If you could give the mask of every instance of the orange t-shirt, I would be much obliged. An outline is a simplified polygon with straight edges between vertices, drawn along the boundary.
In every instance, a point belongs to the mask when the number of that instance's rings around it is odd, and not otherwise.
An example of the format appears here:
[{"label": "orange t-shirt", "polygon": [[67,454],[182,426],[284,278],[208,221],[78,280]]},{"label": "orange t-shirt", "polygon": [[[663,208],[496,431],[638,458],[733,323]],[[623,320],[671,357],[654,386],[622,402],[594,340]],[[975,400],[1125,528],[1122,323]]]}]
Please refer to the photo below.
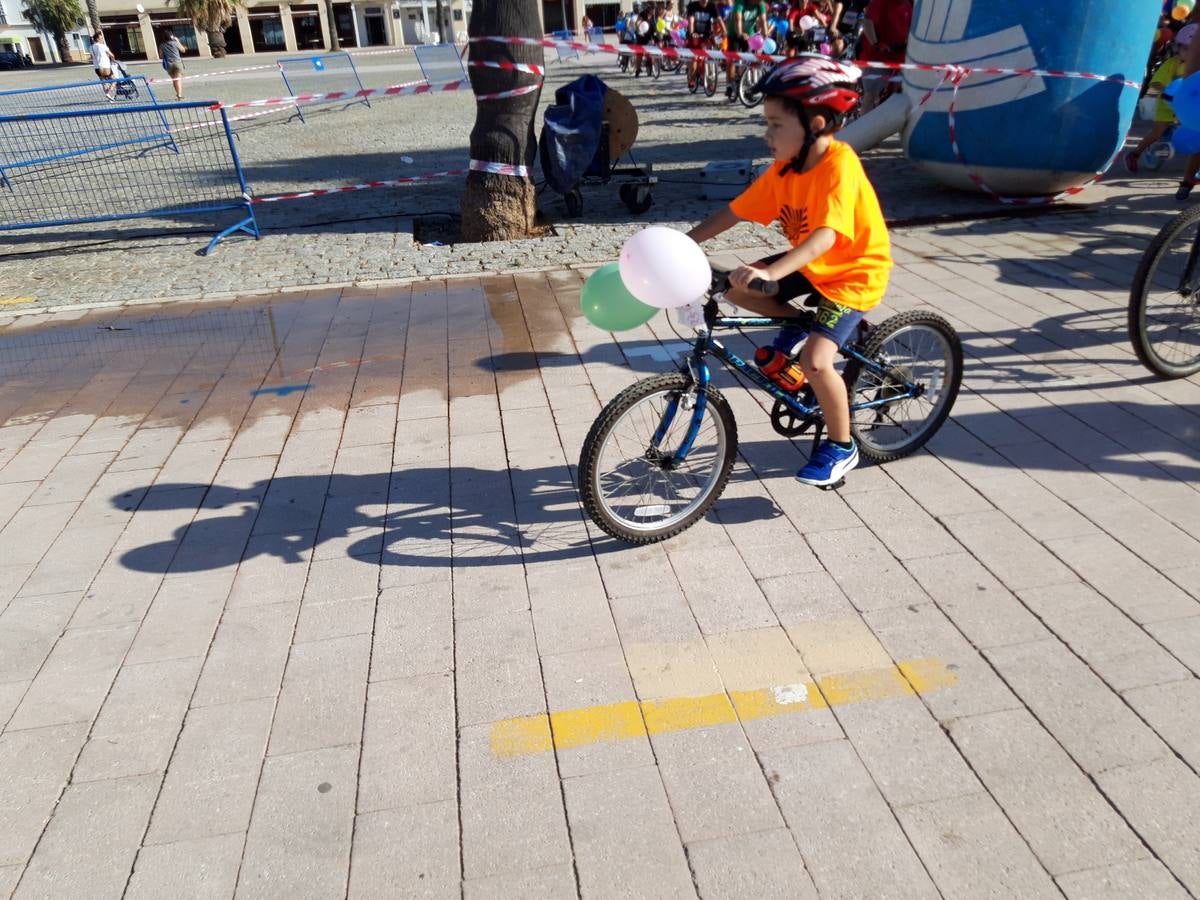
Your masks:
[{"label": "orange t-shirt", "polygon": [[828,227],[836,233],[835,246],[801,270],[818,292],[839,304],[864,312],[879,304],[885,292],[892,263],[888,233],[876,195],[853,148],[833,139],[821,159],[809,172],[780,174],[786,163],[776,162],[729,205],[737,217],[767,226],[778,219],[792,246],[798,246],[820,227]]}]

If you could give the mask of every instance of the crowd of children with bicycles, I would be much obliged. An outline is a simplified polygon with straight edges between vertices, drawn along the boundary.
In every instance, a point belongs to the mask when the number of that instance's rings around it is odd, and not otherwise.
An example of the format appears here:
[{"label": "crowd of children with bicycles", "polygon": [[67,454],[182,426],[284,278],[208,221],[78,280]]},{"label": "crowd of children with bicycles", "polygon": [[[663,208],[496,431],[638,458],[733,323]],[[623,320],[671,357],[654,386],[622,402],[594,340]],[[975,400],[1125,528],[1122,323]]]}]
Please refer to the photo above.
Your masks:
[{"label": "crowd of children with bicycles", "polygon": [[[837,59],[903,62],[914,0],[793,0],[768,4],[762,0],[691,0],[684,5],[671,2],[642,2],[616,21],[616,35],[620,42],[632,45],[761,53],[793,57],[801,53],[818,52]],[[657,77],[661,71],[677,71],[680,61],[638,54],[620,59],[623,70],[632,65],[635,77],[645,74]],[[723,64],[727,99],[735,99],[742,67],[732,60]],[[687,63],[690,89],[704,82],[704,62],[700,60]]]}]

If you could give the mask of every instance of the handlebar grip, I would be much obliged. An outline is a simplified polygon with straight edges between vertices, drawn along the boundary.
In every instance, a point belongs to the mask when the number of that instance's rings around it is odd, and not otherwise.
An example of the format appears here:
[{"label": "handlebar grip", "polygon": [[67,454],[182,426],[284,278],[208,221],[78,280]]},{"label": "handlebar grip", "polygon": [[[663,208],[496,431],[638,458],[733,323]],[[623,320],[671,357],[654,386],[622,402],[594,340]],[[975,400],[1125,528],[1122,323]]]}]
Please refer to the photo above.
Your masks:
[{"label": "handlebar grip", "polygon": [[749,281],[748,286],[749,289],[760,292],[768,296],[774,296],[778,293],[779,285],[777,281],[755,278]]}]

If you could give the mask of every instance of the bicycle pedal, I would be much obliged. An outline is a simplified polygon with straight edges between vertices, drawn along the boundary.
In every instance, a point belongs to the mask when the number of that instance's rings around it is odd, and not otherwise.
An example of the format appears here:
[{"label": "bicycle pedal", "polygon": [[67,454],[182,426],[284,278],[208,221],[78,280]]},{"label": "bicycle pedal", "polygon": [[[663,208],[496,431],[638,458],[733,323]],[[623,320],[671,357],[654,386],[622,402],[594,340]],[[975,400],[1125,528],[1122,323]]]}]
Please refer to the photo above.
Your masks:
[{"label": "bicycle pedal", "polygon": [[824,491],[834,491],[844,486],[845,482],[844,478],[834,483],[817,486]]}]

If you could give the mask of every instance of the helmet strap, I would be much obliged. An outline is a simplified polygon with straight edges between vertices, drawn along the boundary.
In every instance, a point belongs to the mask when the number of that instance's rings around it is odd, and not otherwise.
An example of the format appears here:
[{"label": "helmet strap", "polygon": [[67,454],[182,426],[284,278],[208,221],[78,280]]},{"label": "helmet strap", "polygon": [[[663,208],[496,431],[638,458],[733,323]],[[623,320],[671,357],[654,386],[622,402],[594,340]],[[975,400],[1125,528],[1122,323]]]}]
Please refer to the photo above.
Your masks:
[{"label": "helmet strap", "polygon": [[799,152],[788,163],[783,169],[781,174],[786,176],[789,172],[802,173],[810,151],[819,136],[813,132],[807,111],[797,103],[797,107],[805,133],[805,139]]}]

